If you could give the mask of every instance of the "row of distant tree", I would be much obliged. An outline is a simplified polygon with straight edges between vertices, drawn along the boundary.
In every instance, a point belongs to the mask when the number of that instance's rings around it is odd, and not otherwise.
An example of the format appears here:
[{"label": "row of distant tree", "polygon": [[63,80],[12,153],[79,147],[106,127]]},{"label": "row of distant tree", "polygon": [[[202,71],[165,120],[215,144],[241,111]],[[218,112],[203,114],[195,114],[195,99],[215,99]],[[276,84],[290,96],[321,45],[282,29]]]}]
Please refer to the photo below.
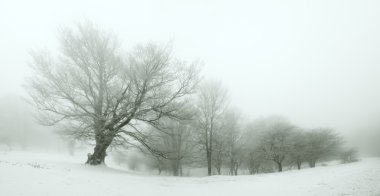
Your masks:
[{"label": "row of distant tree", "polygon": [[33,60],[31,64],[34,72],[27,82],[26,89],[39,112],[39,122],[45,125],[55,125],[63,135],[71,139],[89,142],[94,146],[93,152],[88,154],[87,164],[94,165],[104,164],[109,148],[129,148],[134,147],[152,155],[159,171],[170,167],[174,175],[181,175],[183,165],[202,164],[204,162],[210,176],[215,170],[219,175],[226,166],[231,174],[237,175],[240,168],[247,167],[252,174],[269,170],[266,161],[273,161],[281,172],[285,161],[300,166],[304,161],[314,168],[317,161],[328,157],[339,149],[343,140],[330,129],[319,129],[304,131],[282,118],[270,118],[260,120],[248,125],[242,120],[242,116],[234,109],[230,107],[227,90],[218,82],[202,80],[200,76],[200,70],[197,62],[189,63],[176,58],[169,47],[152,44],[140,45],[128,52],[123,51],[116,36],[98,28],[93,24],[89,22],[78,25],[76,28],[65,28],[61,31],[59,40],[61,45],[56,55],[43,51],[32,52]]},{"label": "row of distant tree", "polygon": [[[144,153],[150,158],[148,160],[135,157],[131,157],[123,162],[131,165],[131,169],[137,169],[137,164],[149,163],[146,165],[152,169],[157,169],[159,174],[163,171],[170,173],[175,176],[184,175],[184,168],[192,168],[205,167],[210,168],[210,174],[222,174],[237,175],[240,173],[247,173],[251,174],[272,172],[277,171],[281,172],[285,167],[286,169],[295,168],[300,169],[306,165],[310,167],[315,167],[318,161],[323,161],[337,159],[341,158],[345,162],[356,161],[356,151],[351,149],[347,150],[343,148],[343,138],[337,134],[332,129],[324,128],[319,128],[307,130],[297,127],[284,118],[275,116],[259,119],[247,124],[241,119],[239,114],[231,110],[227,110],[214,120],[215,124],[213,130],[213,134],[206,137],[206,130],[199,127],[199,116],[195,117],[192,121],[181,122],[168,120],[164,131],[151,130],[150,141],[150,145],[156,149],[164,153],[166,157],[158,156],[152,156],[148,153]],[[207,151],[206,145],[206,138],[210,138],[209,143],[211,150]],[[212,157],[208,161],[208,156]]]}]

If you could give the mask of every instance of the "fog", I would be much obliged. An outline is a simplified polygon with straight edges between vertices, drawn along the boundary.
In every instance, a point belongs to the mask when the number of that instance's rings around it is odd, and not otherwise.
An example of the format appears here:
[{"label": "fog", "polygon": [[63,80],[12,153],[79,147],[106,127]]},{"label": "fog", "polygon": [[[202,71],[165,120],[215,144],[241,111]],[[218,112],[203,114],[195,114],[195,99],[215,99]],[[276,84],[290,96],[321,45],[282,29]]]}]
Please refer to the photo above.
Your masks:
[{"label": "fog", "polygon": [[[22,86],[26,83],[25,78],[31,74],[28,64],[31,60],[29,51],[33,49],[48,49],[53,51],[58,47],[57,36],[58,30],[64,26],[70,26],[84,20],[92,21],[101,27],[117,34],[126,50],[137,43],[155,42],[172,44],[175,55],[190,61],[198,59],[203,63],[202,76],[219,80],[228,88],[232,104],[240,108],[245,117],[250,120],[269,115],[279,115],[287,118],[299,126],[309,128],[321,126],[333,128],[347,137],[349,141],[359,143],[359,135],[364,138],[364,144],[374,134],[379,135],[380,97],[380,20],[380,2],[375,0],[356,1],[352,0],[288,1],[275,0],[265,1],[202,1],[198,0],[124,1],[79,1],[74,0],[56,1],[16,1],[0,1],[0,99],[2,122],[8,113],[20,118],[11,120],[18,125],[30,123],[33,129],[21,128],[31,138],[42,131],[50,134],[42,134],[49,138],[55,138],[52,129],[35,125],[32,115],[24,110],[26,104],[17,102],[8,103],[16,98],[22,101],[29,98]],[[35,137],[33,146],[43,145]]]}]

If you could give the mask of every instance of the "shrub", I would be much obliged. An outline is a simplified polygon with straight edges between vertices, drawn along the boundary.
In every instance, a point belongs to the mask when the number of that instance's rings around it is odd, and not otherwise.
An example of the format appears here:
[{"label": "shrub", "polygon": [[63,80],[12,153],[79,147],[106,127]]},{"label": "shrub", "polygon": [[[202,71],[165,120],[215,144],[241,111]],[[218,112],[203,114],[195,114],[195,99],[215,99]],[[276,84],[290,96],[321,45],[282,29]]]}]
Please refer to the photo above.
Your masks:
[{"label": "shrub", "polygon": [[346,150],[342,152],[340,156],[341,158],[342,163],[347,163],[354,162],[358,161],[357,156],[358,153],[357,150],[352,148],[353,149]]}]

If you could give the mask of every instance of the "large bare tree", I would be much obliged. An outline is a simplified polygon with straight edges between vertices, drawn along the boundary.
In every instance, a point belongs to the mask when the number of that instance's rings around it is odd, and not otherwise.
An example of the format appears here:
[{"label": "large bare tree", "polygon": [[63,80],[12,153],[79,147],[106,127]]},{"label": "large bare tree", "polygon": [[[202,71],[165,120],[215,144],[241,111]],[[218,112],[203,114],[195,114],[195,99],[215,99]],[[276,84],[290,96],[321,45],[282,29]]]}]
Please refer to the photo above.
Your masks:
[{"label": "large bare tree", "polygon": [[27,89],[35,104],[41,113],[39,120],[46,125],[59,124],[63,126],[66,134],[79,139],[87,139],[95,141],[95,147],[93,153],[89,154],[87,164],[96,165],[104,163],[107,148],[111,145],[125,145],[129,143],[139,142],[153,153],[160,153],[145,142],[147,137],[141,129],[149,125],[154,125],[163,117],[182,119],[181,109],[187,105],[186,99],[187,95],[192,94],[198,79],[198,73],[195,64],[188,64],[173,57],[168,48],[150,44],[137,46],[132,52],[126,54],[121,51],[120,44],[115,35],[106,32],[101,30],[91,23],[78,24],[76,28],[64,28],[60,34],[60,49],[55,58],[47,52],[32,52],[34,74],[28,82]]}]

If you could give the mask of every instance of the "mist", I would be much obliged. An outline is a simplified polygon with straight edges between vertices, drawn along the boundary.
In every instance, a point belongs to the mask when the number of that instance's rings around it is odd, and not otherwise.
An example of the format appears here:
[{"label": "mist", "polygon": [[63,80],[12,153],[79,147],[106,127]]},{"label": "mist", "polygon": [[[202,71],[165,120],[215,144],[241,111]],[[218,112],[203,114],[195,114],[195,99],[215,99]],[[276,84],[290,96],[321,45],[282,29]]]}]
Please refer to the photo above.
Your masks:
[{"label": "mist", "polygon": [[[109,165],[150,175],[171,175],[176,176],[232,175],[248,175],[292,170],[296,161],[298,169],[305,168],[306,161],[313,168],[335,161],[344,153],[355,152],[360,158],[380,156],[380,56],[380,2],[375,0],[356,1],[352,0],[289,1],[207,0],[146,0],[136,1],[44,0],[28,1],[0,1],[0,152],[43,152],[73,157],[89,165],[103,165],[105,157],[109,157]],[[318,143],[316,138],[327,138],[322,151],[317,157],[305,158],[298,164],[297,156],[306,156],[293,149],[274,153],[283,154],[283,158],[268,158],[267,141],[281,135],[280,140],[307,146],[306,141]],[[82,81],[92,81],[97,72],[110,74],[110,80],[87,85]],[[101,69],[88,62],[96,61],[91,52],[103,55],[105,68]],[[154,62],[164,62],[160,71],[149,73],[148,57]],[[114,131],[111,139],[99,142],[98,132]],[[150,95],[146,97],[144,85],[153,83],[149,79],[156,82]],[[232,149],[221,149],[227,140]],[[214,155],[218,149],[226,154]],[[165,82],[157,82],[158,78],[166,78]],[[227,154],[231,161],[222,160]],[[290,146],[276,146],[282,150]],[[181,139],[168,137],[168,133]],[[214,126],[218,131],[210,132]],[[244,147],[234,149],[239,144]],[[97,148],[102,148],[97,156]]]},{"label": "mist", "polygon": [[11,150],[27,150],[49,152],[66,151],[67,147],[63,138],[58,135],[55,127],[47,127],[40,125],[34,117],[33,108],[19,95],[11,94],[0,97],[1,103],[0,107],[3,112],[1,116],[1,149],[6,151]]},{"label": "mist", "polygon": [[0,92],[2,96],[12,95],[25,96],[25,90],[22,86],[30,72],[28,65],[30,58],[29,51],[38,48],[57,48],[57,31],[65,25],[72,25],[82,20],[93,20],[100,26],[117,33],[127,49],[137,43],[152,41],[164,43],[172,42],[176,55],[185,59],[198,59],[204,63],[203,76],[223,81],[230,91],[233,104],[240,108],[249,119],[272,115],[281,115],[304,127],[324,126],[333,128],[345,135],[350,136],[369,131],[370,127],[379,127],[377,116],[380,116],[380,105],[378,101],[380,97],[380,60],[377,53],[380,49],[379,27],[378,23],[380,2],[374,1],[322,1],[314,2],[292,1],[287,2],[275,1],[258,2],[254,1],[162,1],[158,2],[142,1],[137,2],[119,1],[104,2],[98,1],[3,1],[0,5],[1,43]]}]

